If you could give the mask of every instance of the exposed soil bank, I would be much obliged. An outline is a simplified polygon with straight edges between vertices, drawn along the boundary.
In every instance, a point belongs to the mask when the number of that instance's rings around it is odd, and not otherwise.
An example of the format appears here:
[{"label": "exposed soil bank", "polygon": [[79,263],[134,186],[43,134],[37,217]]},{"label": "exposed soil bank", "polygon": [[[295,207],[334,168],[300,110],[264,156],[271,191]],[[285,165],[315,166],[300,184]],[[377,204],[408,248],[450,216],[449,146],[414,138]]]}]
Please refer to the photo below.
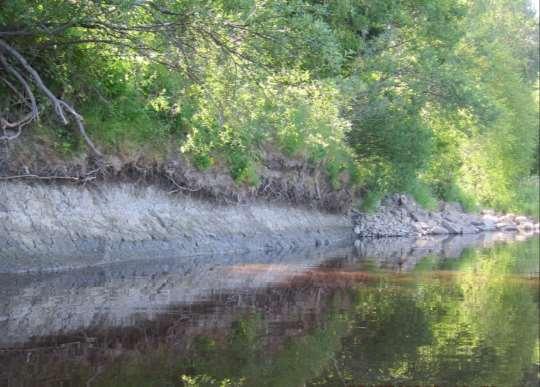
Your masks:
[{"label": "exposed soil bank", "polygon": [[347,216],[320,212],[316,210],[255,201],[248,204],[221,205],[180,195],[172,195],[154,186],[143,186],[131,184],[102,184],[90,187],[35,184],[16,182],[1,182],[0,187],[0,272],[55,270],[141,259],[176,257],[232,252],[292,250],[301,246],[317,246],[352,240],[351,222]]},{"label": "exposed soil bank", "polygon": [[150,155],[144,156],[144,150],[131,156],[120,153],[106,155],[104,159],[98,160],[83,155],[67,159],[61,158],[51,151],[51,147],[36,141],[30,136],[8,148],[3,148],[0,143],[0,181],[9,182],[39,182],[85,184],[89,183],[100,186],[111,184],[127,184],[131,183],[151,185],[173,193],[184,193],[193,197],[223,204],[252,202],[258,200],[297,206],[306,206],[332,212],[346,212],[352,205],[356,197],[356,188],[351,185],[345,174],[339,176],[339,189],[331,180],[323,167],[313,165],[303,158],[296,159],[285,156],[268,145],[259,151],[260,164],[257,168],[258,181],[250,184],[240,183],[234,180],[228,167],[219,163],[204,170],[197,169],[190,159],[179,153],[179,144],[171,144],[169,149],[161,149],[162,157],[155,158]]}]

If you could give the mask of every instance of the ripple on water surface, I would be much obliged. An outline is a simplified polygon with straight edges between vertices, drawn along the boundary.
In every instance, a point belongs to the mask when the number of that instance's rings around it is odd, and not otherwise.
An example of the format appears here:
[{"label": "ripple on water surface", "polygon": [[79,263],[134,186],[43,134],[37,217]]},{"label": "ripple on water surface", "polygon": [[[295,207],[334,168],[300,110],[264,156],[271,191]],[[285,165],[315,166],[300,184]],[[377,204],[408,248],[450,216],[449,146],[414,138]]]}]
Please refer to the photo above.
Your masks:
[{"label": "ripple on water surface", "polygon": [[539,343],[538,338],[539,271],[538,240],[494,242],[504,238],[492,236],[470,238],[364,240],[351,247],[304,250],[276,256],[251,256],[195,257],[190,259],[141,261],[59,273],[0,275],[0,385],[19,386],[207,386],[334,386],[419,384],[521,386],[538,384]]}]

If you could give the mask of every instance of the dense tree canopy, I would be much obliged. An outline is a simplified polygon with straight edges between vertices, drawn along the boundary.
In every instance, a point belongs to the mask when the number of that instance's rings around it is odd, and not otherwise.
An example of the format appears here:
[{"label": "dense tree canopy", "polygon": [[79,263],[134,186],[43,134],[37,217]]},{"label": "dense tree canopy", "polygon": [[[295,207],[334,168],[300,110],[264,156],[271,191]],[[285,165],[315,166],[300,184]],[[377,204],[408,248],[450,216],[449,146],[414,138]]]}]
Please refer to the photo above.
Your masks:
[{"label": "dense tree canopy", "polygon": [[172,146],[184,153],[200,169],[212,168],[215,163],[226,164],[238,184],[257,184],[262,148],[270,148],[288,157],[300,159],[324,171],[334,187],[346,184],[361,187],[375,197],[387,191],[408,190],[427,206],[435,198],[458,200],[469,206],[490,205],[506,210],[537,211],[530,205],[539,183],[530,174],[538,174],[538,19],[525,0],[395,0],[282,1],[278,0],[212,1],[111,0],[107,1],[3,0],[0,12],[0,140],[5,145],[37,136],[48,139],[51,149],[69,158],[88,152],[96,157],[139,150],[161,154]]}]

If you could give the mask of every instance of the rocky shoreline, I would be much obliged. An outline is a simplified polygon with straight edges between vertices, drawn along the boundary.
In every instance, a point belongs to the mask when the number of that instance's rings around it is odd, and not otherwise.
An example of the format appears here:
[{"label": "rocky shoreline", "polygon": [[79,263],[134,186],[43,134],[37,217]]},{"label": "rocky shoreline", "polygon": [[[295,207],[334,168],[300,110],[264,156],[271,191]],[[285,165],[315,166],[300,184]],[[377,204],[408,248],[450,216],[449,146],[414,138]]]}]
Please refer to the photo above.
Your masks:
[{"label": "rocky shoreline", "polygon": [[351,217],[355,234],[359,237],[393,237],[436,235],[474,234],[482,232],[498,231],[531,234],[539,233],[539,223],[528,217],[511,214],[501,214],[491,210],[483,210],[480,214],[466,213],[457,203],[440,203],[438,210],[430,211],[423,209],[408,195],[396,194],[386,198],[375,213],[368,214],[353,210]]}]

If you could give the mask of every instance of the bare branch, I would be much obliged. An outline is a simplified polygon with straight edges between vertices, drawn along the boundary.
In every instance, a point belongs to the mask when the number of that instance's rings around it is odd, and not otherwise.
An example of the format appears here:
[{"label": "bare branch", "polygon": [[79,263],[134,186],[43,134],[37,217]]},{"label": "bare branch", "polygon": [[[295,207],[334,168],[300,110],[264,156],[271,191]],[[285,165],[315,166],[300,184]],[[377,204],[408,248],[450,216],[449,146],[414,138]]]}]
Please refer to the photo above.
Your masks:
[{"label": "bare branch", "polygon": [[174,178],[170,175],[172,174],[166,174],[166,176],[173,184],[177,189],[170,191],[169,194],[178,193],[176,192],[183,191],[196,192],[201,190],[203,188],[201,187],[196,188],[192,189],[187,187],[185,187],[176,182]]},{"label": "bare branch", "polygon": [[81,178],[73,176],[43,176],[32,174],[25,174],[23,175],[22,175],[0,176],[0,180],[5,180],[26,179],[51,180],[68,180],[77,181],[81,180]]},{"label": "bare branch", "polygon": [[[55,111],[63,124],[67,125],[69,122],[66,116],[66,112],[72,115],[75,120],[80,133],[86,143],[96,155],[102,157],[102,155],[90,139],[86,133],[82,119],[82,118],[71,106],[64,101],[56,97],[46,86],[37,72],[18,51],[1,39],[0,40],[0,49],[9,54],[18,61],[24,70],[29,73],[33,80],[33,83],[46,95],[53,105]],[[14,70],[12,66],[7,62],[6,58],[2,55],[1,59],[4,67],[9,71],[30,90],[28,84],[20,74],[18,71]],[[37,118],[37,114],[32,116],[31,120]]]},{"label": "bare branch", "polygon": [[[0,52],[0,61],[6,70],[14,76],[22,85],[30,101],[30,112],[28,113],[19,120],[14,122],[9,122],[7,119],[0,117],[0,126],[4,132],[4,136],[0,136],[0,140],[5,141],[9,141],[19,137],[24,126],[37,119],[39,114],[35,98],[29,85],[21,74],[9,64],[4,56]],[[7,128],[16,128],[17,132],[12,135],[8,135],[6,131]],[[4,80],[9,86],[14,87],[8,80]],[[23,97],[23,102],[27,99]]]}]

